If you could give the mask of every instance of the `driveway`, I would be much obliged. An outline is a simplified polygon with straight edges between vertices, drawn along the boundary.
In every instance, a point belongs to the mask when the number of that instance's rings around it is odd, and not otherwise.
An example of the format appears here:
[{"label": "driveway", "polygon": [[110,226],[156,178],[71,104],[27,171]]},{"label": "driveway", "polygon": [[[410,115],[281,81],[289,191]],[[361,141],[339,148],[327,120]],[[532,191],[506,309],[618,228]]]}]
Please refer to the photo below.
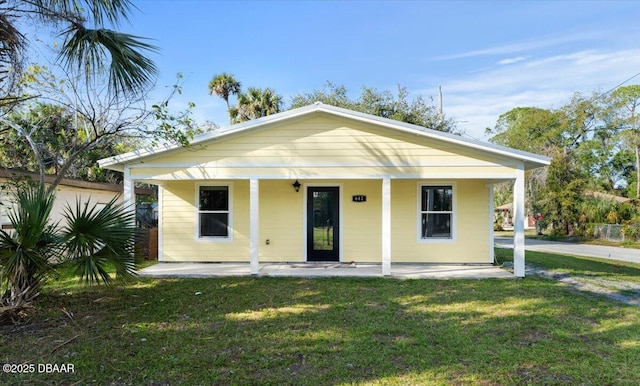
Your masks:
[{"label": "driveway", "polygon": [[[581,256],[592,257],[636,263],[640,263],[640,250],[638,249],[604,246],[593,245],[573,243],[548,241],[527,238],[525,241],[525,249],[527,250]],[[496,237],[494,239],[496,246],[506,248],[513,248],[513,237]]]}]

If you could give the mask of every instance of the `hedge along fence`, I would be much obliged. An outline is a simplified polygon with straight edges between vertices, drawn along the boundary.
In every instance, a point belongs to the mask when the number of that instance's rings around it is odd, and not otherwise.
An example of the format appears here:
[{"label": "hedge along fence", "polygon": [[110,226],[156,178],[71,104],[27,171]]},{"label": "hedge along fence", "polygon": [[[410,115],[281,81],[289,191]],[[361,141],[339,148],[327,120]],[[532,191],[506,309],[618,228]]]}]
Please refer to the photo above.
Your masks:
[{"label": "hedge along fence", "polygon": [[604,239],[610,241],[620,242],[629,241],[640,241],[640,223],[635,222],[628,224],[621,225],[619,224],[593,224],[593,237],[597,239]]}]

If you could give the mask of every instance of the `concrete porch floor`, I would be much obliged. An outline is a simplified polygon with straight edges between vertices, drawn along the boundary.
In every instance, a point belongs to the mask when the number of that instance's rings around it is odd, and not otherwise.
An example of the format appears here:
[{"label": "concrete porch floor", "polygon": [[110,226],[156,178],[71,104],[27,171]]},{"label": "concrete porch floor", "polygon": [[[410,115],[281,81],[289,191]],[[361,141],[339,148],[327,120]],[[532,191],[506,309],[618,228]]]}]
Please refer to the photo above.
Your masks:
[{"label": "concrete porch floor", "polygon": [[[380,264],[313,263],[260,263],[258,276],[269,277],[383,277]],[[391,269],[391,277],[411,279],[475,279],[498,278],[514,278],[513,273],[492,265],[424,264],[392,264]],[[160,263],[139,270],[139,276],[144,277],[165,278],[169,277],[178,278],[192,278],[242,276],[250,276],[250,263]]]}]

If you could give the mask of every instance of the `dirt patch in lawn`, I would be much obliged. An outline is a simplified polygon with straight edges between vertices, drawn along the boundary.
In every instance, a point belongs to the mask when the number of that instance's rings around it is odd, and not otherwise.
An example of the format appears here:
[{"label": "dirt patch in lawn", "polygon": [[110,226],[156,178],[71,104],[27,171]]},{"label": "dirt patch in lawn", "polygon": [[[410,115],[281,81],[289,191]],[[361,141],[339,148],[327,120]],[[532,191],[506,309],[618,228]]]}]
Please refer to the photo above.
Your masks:
[{"label": "dirt patch in lawn", "polygon": [[595,277],[571,276],[565,273],[559,273],[537,268],[530,268],[531,273],[556,280],[566,284],[572,288],[580,291],[593,293],[604,296],[610,299],[627,304],[640,307],[640,284],[632,282],[608,280]]},{"label": "dirt patch in lawn", "polygon": [[[630,305],[640,307],[640,284],[636,282],[623,281],[619,280],[610,280],[594,277],[572,275],[562,272],[542,268],[529,265],[526,265],[525,274],[541,276],[561,282],[573,289],[578,291],[590,293],[605,297],[609,299]],[[507,266],[511,263],[505,263],[504,266]]]}]

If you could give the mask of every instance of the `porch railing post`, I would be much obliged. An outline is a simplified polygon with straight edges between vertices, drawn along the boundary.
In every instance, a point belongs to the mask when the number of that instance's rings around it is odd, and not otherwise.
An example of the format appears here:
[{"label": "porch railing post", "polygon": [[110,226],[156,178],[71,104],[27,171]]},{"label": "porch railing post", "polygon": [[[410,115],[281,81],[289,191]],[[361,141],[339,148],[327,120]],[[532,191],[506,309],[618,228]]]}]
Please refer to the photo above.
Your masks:
[{"label": "porch railing post", "polygon": [[385,277],[391,275],[391,196],[391,182],[389,177],[384,177],[382,181],[382,273]]},{"label": "porch railing post", "polygon": [[259,251],[258,247],[259,243],[259,182],[257,178],[250,178],[250,209],[249,207],[250,214],[250,273],[253,275],[259,275]]},{"label": "porch railing post", "polygon": [[524,225],[525,199],[525,187],[524,166],[521,162],[516,172],[516,177],[514,185],[514,201],[513,205],[514,211],[514,241],[513,239],[514,247],[513,253],[514,267],[514,277],[525,277],[525,248]]}]

